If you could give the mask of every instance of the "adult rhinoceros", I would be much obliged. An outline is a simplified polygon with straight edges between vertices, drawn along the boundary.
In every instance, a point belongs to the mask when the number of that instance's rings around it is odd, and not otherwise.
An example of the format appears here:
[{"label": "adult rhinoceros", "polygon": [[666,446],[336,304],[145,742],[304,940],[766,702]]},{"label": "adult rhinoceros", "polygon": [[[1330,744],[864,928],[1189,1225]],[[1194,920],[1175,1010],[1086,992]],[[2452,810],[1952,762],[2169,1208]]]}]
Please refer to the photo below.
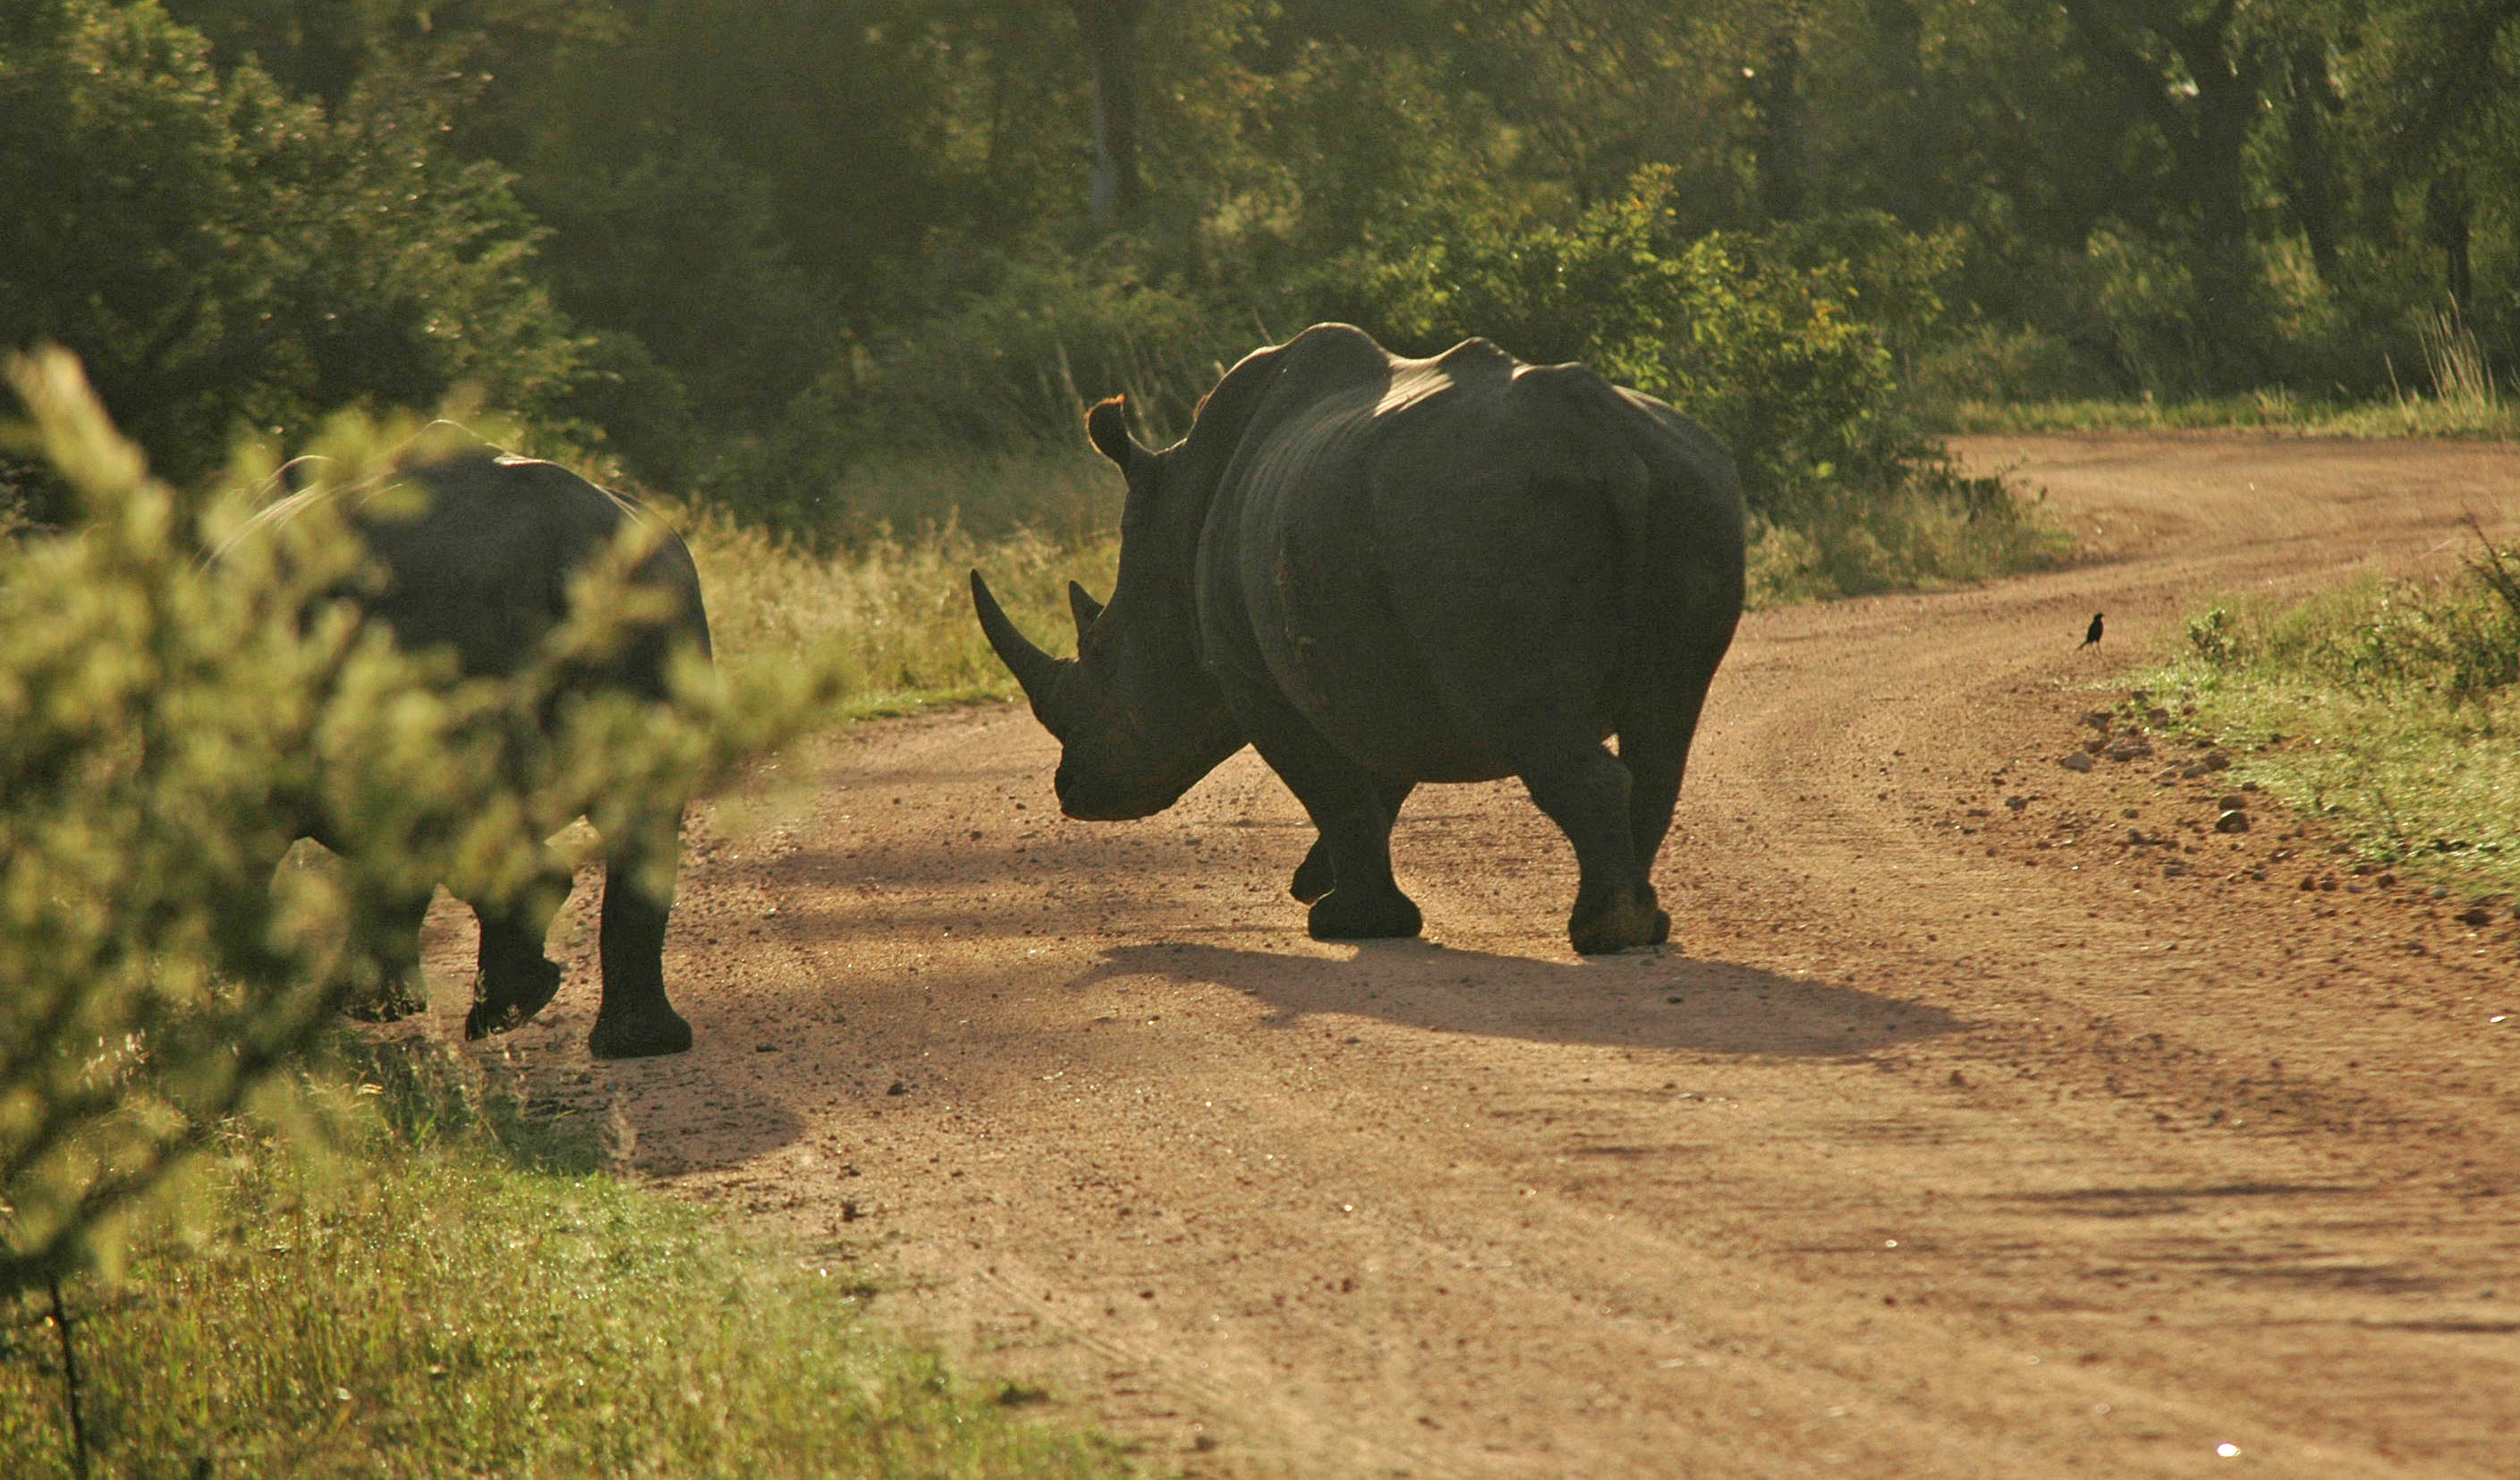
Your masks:
[{"label": "adult rhinoceros", "polygon": [[[226,547],[302,515],[317,498],[342,499],[349,526],[364,541],[378,579],[353,597],[409,651],[450,648],[465,678],[512,678],[533,662],[546,637],[568,617],[570,581],[635,523],[652,528],[655,539],[628,578],[633,587],[662,594],[667,617],[634,626],[608,663],[569,673],[569,688],[665,702],[668,667],[679,645],[709,655],[709,635],[697,570],[686,545],[644,505],[548,462],[515,456],[443,423],[430,427],[381,480],[342,489],[318,484],[281,500],[249,520]],[[692,1030],[668,1001],[661,964],[684,796],[638,797],[631,821],[605,838],[607,870],[599,928],[603,995],[589,1046],[600,1057],[631,1057],[680,1052],[692,1045]],[[520,1026],[556,994],[562,968],[542,953],[548,927],[571,886],[566,866],[547,858],[545,879],[506,904],[475,903],[479,932],[475,1000],[466,1019],[469,1039]],[[389,902],[370,923],[399,969],[377,1015],[393,1016],[418,1008],[418,934],[429,898],[425,891]],[[337,820],[317,812],[295,819],[304,833],[339,853],[357,845]],[[413,510],[377,497],[396,485],[415,485],[424,495]]]},{"label": "adult rhinoceros", "polygon": [[974,571],[972,592],[982,627],[1064,750],[1055,785],[1068,816],[1119,820],[1157,812],[1247,741],[1279,772],[1320,832],[1292,884],[1320,940],[1415,936],[1422,916],[1392,877],[1387,838],[1398,809],[1416,784],[1516,777],[1574,845],[1581,874],[1568,931],[1578,952],[1606,952],[1667,940],[1671,924],[1650,883],[1708,685],[1733,634],[1743,596],[1744,517],[1732,459],[1714,439],[1669,407],[1574,365],[1531,366],[1477,339],[1423,361],[1395,357],[1355,327],[1324,324],[1243,358],[1203,400],[1188,438],[1160,452],[1134,441],[1117,398],[1092,409],[1090,439],[1126,473],[1118,583],[1107,609],[1071,583],[1080,657],[1056,661],[1021,636]]}]

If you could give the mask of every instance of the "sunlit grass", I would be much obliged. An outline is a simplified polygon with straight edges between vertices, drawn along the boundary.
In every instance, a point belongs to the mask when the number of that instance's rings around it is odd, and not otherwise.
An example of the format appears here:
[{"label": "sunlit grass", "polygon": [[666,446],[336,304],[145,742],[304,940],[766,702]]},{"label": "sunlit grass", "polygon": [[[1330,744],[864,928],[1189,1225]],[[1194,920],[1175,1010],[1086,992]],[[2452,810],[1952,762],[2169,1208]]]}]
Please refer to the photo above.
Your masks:
[{"label": "sunlit grass", "polygon": [[1954,434],[2219,430],[2267,430],[2309,436],[2373,439],[2424,437],[2520,439],[2520,406],[2503,396],[2474,335],[2447,311],[2428,316],[2417,328],[2424,363],[2409,368],[2410,382],[2401,384],[2393,368],[2390,394],[2366,399],[2302,397],[2289,388],[2273,387],[2227,396],[2160,399],[2147,395],[2121,399],[1958,400],[1943,419]]},{"label": "sunlit grass", "polygon": [[849,690],[842,714],[892,712],[919,704],[1013,695],[1014,680],[989,648],[972,612],[967,574],[979,568],[1008,611],[1045,647],[1061,652],[1072,646],[1065,584],[1071,578],[1107,596],[1118,550],[1115,535],[1069,542],[1024,529],[983,539],[952,524],[910,538],[885,535],[829,551],[717,518],[702,518],[689,534],[701,573],[721,664],[734,668],[780,663],[825,640],[840,639]]},{"label": "sunlit grass", "polygon": [[2249,779],[2302,811],[2319,817],[2371,862],[2479,895],[2520,893],[2520,569],[2501,551],[2498,559],[2480,553],[2457,575],[2421,582],[2362,581],[2290,606],[2257,603],[2217,605],[2191,619],[2182,648],[2138,679],[2182,716],[2177,722],[2232,748],[2235,779]]},{"label": "sunlit grass", "polygon": [[[101,1474],[304,1476],[1090,1476],[1132,1472],[1107,1442],[1024,1421],[1014,1411],[1040,1394],[971,1382],[875,1330],[863,1312],[875,1291],[847,1267],[736,1238],[708,1214],[599,1173],[598,1127],[571,1132],[519,1120],[482,1091],[455,1053],[383,1049],[349,1076],[374,1087],[345,1118],[346,1144],[310,1164],[242,1133],[224,1139],[208,1172],[212,1210],[190,1228],[138,1239],[122,1282],[69,1287],[88,1431]],[[40,1299],[0,1305],[0,1473],[25,1478],[70,1475],[57,1350]]]}]

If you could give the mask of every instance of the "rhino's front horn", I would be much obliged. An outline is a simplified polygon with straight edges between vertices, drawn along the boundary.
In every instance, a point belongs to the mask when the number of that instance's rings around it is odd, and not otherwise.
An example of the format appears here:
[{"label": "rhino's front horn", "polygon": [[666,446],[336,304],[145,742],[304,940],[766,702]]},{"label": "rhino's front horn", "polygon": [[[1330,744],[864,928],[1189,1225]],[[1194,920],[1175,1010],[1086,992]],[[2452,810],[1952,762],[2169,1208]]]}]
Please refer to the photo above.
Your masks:
[{"label": "rhino's front horn", "polygon": [[1086,633],[1102,612],[1104,605],[1092,597],[1080,583],[1071,580],[1068,587],[1069,602],[1077,632],[1080,649]]},{"label": "rhino's front horn", "polygon": [[976,570],[970,576],[971,592],[979,622],[993,648],[1019,682],[1039,717],[1052,693],[1059,663],[1028,640],[1005,613]]}]

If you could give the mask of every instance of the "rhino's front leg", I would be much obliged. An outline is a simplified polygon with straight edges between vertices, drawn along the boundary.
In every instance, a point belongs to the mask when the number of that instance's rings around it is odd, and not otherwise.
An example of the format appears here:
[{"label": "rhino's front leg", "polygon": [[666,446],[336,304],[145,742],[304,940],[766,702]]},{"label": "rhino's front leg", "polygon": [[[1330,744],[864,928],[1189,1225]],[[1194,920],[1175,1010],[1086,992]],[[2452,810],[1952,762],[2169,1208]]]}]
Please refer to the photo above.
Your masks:
[{"label": "rhino's front leg", "polygon": [[[1292,898],[1309,904],[1321,899],[1335,887],[1338,877],[1332,853],[1326,836],[1318,836],[1295,872],[1289,888]],[[1379,795],[1386,816],[1395,823],[1401,807],[1414,788],[1410,782],[1392,782],[1381,785]]]},{"label": "rhino's front leg", "polygon": [[[348,844],[344,833],[326,822],[315,808],[301,809],[310,820],[292,830],[318,843],[337,859],[352,900],[349,922],[351,958],[374,965],[374,981],[345,984],[338,1004],[344,1015],[363,1021],[390,1022],[427,1011],[428,1002],[419,940],[433,891],[396,868],[372,869],[370,860]],[[273,859],[274,870],[291,865],[285,853]]]},{"label": "rhino's front leg", "polygon": [[381,897],[358,906],[354,929],[361,941],[360,950],[376,963],[378,975],[371,991],[353,991],[340,1003],[343,1014],[361,1021],[391,1022],[427,1011],[428,1001],[421,960],[420,935],[431,898],[426,893],[397,893]]},{"label": "rhino's front leg", "polygon": [[1340,755],[1289,710],[1270,704],[1257,724],[1244,720],[1255,748],[1304,807],[1321,835],[1316,850],[1328,854],[1329,886],[1312,901],[1307,922],[1310,935],[1319,940],[1354,940],[1414,937],[1422,931],[1422,914],[1393,880],[1388,848],[1391,814],[1383,800],[1389,789]]}]

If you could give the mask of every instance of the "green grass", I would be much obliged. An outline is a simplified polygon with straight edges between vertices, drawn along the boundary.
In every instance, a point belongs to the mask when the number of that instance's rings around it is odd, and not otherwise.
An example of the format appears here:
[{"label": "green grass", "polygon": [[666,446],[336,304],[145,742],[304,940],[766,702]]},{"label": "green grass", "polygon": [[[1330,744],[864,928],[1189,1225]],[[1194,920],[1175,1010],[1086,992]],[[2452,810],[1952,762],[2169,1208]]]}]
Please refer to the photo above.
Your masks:
[{"label": "green grass", "polygon": [[2478,897],[2520,893],[2520,561],[2481,542],[2455,575],[2425,581],[2363,580],[2291,605],[2240,601],[2213,606],[2189,621],[2184,647],[2140,676],[2147,699],[2177,714],[2176,725],[2226,744],[2235,756],[2234,780],[2250,780],[2302,811],[2319,817],[2364,859]]},{"label": "green grass", "polygon": [[2277,431],[2306,436],[2367,439],[2423,437],[2508,439],[2520,437],[2520,405],[2505,399],[2475,335],[2463,327],[2452,310],[2430,314],[2415,326],[2422,361],[2403,384],[2393,367],[2387,397],[2306,398],[2281,386],[2223,396],[2104,398],[2071,396],[2005,398],[1999,389],[2004,372],[2026,372],[2026,384],[2053,383],[2059,347],[2041,346],[2036,335],[1983,339],[1973,346],[1974,359],[1946,356],[1927,376],[1922,399],[1936,409],[1931,418],[1953,434],[2223,430]]},{"label": "green grass", "polygon": [[[75,1282],[68,1294],[85,1385],[82,1407],[99,1474],[304,1476],[1104,1476],[1135,1472],[1109,1442],[1027,1420],[1037,1391],[972,1381],[875,1331],[863,1312],[874,1291],[850,1269],[736,1237],[706,1213],[602,1174],[601,1129],[526,1119],[485,1087],[462,1054],[426,1045],[371,1049],[344,1080],[337,1149],[295,1158],[242,1131],[223,1139],[188,1226],[136,1237],[121,1280]],[[56,1340],[41,1297],[0,1306],[0,1473],[24,1479],[70,1474]]]},{"label": "green grass", "polygon": [[2038,505],[2024,502],[1994,479],[1966,479],[1948,470],[1889,495],[1805,514],[1799,521],[1758,529],[1748,553],[1749,604],[1754,608],[1888,591],[1943,588],[2039,569],[2054,563],[2070,550],[2070,537],[2045,518]]}]

